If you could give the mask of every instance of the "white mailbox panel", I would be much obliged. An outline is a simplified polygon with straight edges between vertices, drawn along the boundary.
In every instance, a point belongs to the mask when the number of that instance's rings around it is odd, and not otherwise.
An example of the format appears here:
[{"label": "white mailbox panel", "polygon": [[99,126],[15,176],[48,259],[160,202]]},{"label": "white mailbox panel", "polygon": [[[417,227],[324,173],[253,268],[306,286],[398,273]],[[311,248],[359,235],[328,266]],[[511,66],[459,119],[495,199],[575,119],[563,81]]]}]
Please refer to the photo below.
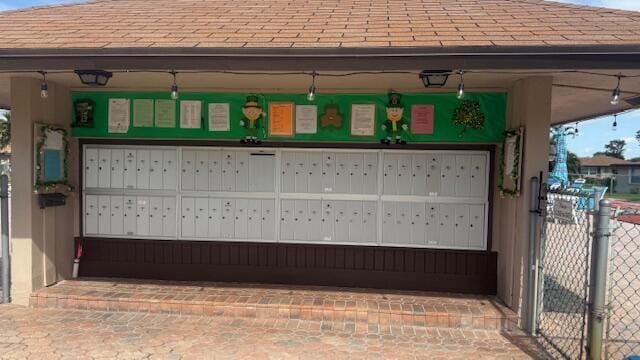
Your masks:
[{"label": "white mailbox panel", "polygon": [[222,174],[221,151],[217,150],[213,150],[209,152],[209,191],[221,191],[221,178]]},{"label": "white mailbox panel", "polygon": [[89,235],[93,235],[98,234],[98,214],[99,210],[98,201],[98,195],[86,195],[85,198],[84,211],[85,215],[84,220],[84,228],[85,234]]},{"label": "white mailbox panel", "polygon": [[181,184],[182,190],[195,190],[195,169],[196,155],[195,151],[191,150],[183,150],[182,153],[181,176]]},{"label": "white mailbox panel", "polygon": [[221,237],[226,239],[234,237],[235,229],[235,214],[234,201],[231,199],[222,199],[221,203],[222,207],[221,228]]},{"label": "white mailbox panel", "polygon": [[195,151],[195,165],[194,186],[195,190],[200,191],[207,191],[209,188],[209,155],[208,151],[204,150]]},{"label": "white mailbox panel", "polygon": [[399,244],[411,244],[411,229],[412,203],[398,202],[396,205],[396,217],[395,226],[396,236]]},{"label": "white mailbox panel", "polygon": [[120,189],[124,187],[124,149],[111,149],[111,171],[110,175],[111,188],[115,188]]},{"label": "white mailbox panel", "polygon": [[208,231],[209,237],[213,239],[221,239],[221,234],[222,208],[222,199],[212,198],[209,201]]},{"label": "white mailbox panel", "polygon": [[124,149],[124,187],[127,189],[135,189],[137,181],[137,151],[134,149]]},{"label": "white mailbox panel", "polygon": [[235,191],[241,192],[254,191],[249,189],[248,185],[249,183],[249,153],[246,151],[240,151],[236,153],[236,157],[235,176],[236,178]]},{"label": "white mailbox panel", "polygon": [[378,180],[378,152],[364,152],[363,177],[363,188],[365,194],[377,194]]},{"label": "white mailbox panel", "polygon": [[235,207],[234,230],[234,238],[241,239],[247,239],[247,221],[248,203],[248,199],[235,199]]},{"label": "white mailbox panel", "polygon": [[[173,197],[163,197],[162,228],[162,232],[163,236],[168,237],[176,237],[176,224],[177,220],[176,215],[176,199]],[[174,172],[174,178],[176,175]]]},{"label": "white mailbox panel", "polygon": [[98,187],[98,180],[99,164],[98,149],[90,148],[86,148],[85,151],[84,164],[85,170],[84,179],[84,183],[86,188],[94,188]]},{"label": "white mailbox panel", "polygon": [[426,191],[427,183],[426,175],[427,173],[427,154],[420,154],[418,155],[412,155],[412,163],[411,186],[413,195],[427,195]]},{"label": "white mailbox panel", "polygon": [[195,233],[195,237],[202,238],[208,238],[209,222],[209,198],[196,198],[194,206]]},{"label": "white mailbox panel", "polygon": [[470,228],[469,215],[469,205],[460,204],[455,206],[455,246],[465,248],[469,248],[469,232]]},{"label": "white mailbox panel", "polygon": [[470,183],[471,195],[477,197],[484,197],[486,190],[486,155],[475,155],[471,157],[470,179]]},{"label": "white mailbox panel", "polygon": [[137,150],[137,174],[136,187],[139,189],[149,189],[149,185],[150,173],[149,175],[150,167],[150,150]]},{"label": "white mailbox panel", "polygon": [[163,189],[163,150],[151,150],[150,153],[149,176],[149,189],[155,190],[159,190]]},{"label": "white mailbox panel", "polygon": [[261,239],[267,241],[271,241],[275,240],[275,226],[276,222],[275,205],[275,201],[270,199],[266,200],[262,200],[261,207],[262,214],[261,235]]},{"label": "white mailbox panel", "polygon": [[479,249],[484,248],[485,244],[484,238],[485,234],[484,227],[485,229],[485,209],[484,205],[469,205],[469,244],[470,248]]},{"label": "white mailbox panel", "polygon": [[137,201],[136,197],[123,197],[124,205],[124,233],[128,236],[135,236],[137,233],[136,229],[137,225]]},{"label": "white mailbox panel", "polygon": [[234,152],[230,151],[224,151],[222,154],[222,166],[221,187],[220,191],[235,191],[236,171],[236,163],[235,156]]},{"label": "white mailbox panel", "polygon": [[176,150],[163,150],[163,165],[162,173],[163,190],[177,190],[177,154]]},{"label": "white mailbox panel", "polygon": [[308,165],[307,167],[309,176],[308,177],[308,193],[323,193],[323,178],[322,174],[323,170],[323,154],[320,152],[314,151],[316,152],[308,152]]},{"label": "white mailbox panel", "polygon": [[122,196],[112,196],[110,200],[111,215],[110,224],[110,235],[124,235],[124,202]]},{"label": "white mailbox panel", "polygon": [[[158,237],[163,235],[163,197],[149,197],[149,235]],[[161,160],[158,164],[161,165]]]},{"label": "white mailbox panel", "polygon": [[441,167],[441,171],[440,196],[455,196],[456,184],[456,159],[455,155],[443,155],[441,159],[442,159]]},{"label": "white mailbox panel", "polygon": [[98,188],[110,188],[111,186],[110,182],[111,178],[111,149],[105,148],[103,149],[99,149],[99,154],[98,177],[99,175],[98,184]]},{"label": "white mailbox panel", "polygon": [[195,237],[195,199],[191,198],[183,197],[181,203],[181,229],[182,237],[190,238]]},{"label": "white mailbox panel", "polygon": [[98,233],[101,234],[109,235],[111,231],[110,224],[111,213],[110,196],[105,195],[101,195],[98,199]]}]

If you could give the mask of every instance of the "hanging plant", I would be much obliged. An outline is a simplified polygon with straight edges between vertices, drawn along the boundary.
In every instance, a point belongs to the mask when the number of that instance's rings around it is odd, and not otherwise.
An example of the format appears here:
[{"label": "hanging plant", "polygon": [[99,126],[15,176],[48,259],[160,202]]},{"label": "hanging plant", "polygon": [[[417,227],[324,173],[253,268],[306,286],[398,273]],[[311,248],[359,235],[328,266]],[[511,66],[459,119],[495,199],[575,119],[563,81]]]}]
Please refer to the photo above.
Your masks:
[{"label": "hanging plant", "polygon": [[477,101],[467,100],[455,109],[452,120],[453,124],[464,127],[458,136],[462,137],[469,128],[479,130],[484,128],[485,116],[481,110],[480,103]]}]

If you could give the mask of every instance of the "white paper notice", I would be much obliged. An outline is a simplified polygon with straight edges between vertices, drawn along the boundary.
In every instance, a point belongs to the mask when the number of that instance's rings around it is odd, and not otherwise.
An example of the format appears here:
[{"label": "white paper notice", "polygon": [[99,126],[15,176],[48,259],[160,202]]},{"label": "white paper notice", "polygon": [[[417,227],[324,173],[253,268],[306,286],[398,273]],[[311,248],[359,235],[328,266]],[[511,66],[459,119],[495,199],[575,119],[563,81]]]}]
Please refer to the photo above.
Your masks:
[{"label": "white paper notice", "polygon": [[180,101],[180,127],[190,129],[199,129],[201,126],[201,101]]},{"label": "white paper notice", "polygon": [[108,133],[124,133],[128,132],[129,125],[130,119],[130,103],[129,99],[109,99],[108,118]]},{"label": "white paper notice", "polygon": [[208,103],[208,127],[209,131],[230,131],[230,112],[228,103]]},{"label": "white paper notice", "polygon": [[351,135],[358,136],[374,136],[375,120],[375,105],[371,104],[353,104],[351,111]]},{"label": "white paper notice", "polygon": [[44,149],[63,150],[63,132],[59,131],[47,129],[45,132],[45,142],[43,147]]},{"label": "white paper notice", "polygon": [[317,133],[317,105],[297,105],[296,108],[296,133],[307,134],[313,134]]},{"label": "white paper notice", "polygon": [[153,99],[133,99],[133,127],[153,127],[154,103]]}]

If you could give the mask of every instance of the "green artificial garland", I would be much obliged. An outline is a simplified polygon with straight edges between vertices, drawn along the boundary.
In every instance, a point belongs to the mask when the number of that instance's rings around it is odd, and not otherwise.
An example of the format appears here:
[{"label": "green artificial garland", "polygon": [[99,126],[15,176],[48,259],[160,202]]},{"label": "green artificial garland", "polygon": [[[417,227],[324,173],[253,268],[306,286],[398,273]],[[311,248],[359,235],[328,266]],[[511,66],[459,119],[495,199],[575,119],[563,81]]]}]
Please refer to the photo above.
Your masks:
[{"label": "green artificial garland", "polygon": [[453,124],[464,127],[463,128],[458,137],[463,137],[468,128],[479,130],[484,128],[485,116],[481,109],[480,104],[478,101],[467,100],[455,109],[452,120]]},{"label": "green artificial garland", "polygon": [[[520,192],[519,186],[517,185],[520,179],[520,153],[521,139],[522,135],[521,130],[508,130],[504,132],[505,139],[502,146],[501,153],[501,158],[499,172],[499,181],[498,188],[502,197],[506,196],[515,197],[519,196]],[[514,151],[514,162],[512,170],[509,176],[516,185],[516,189],[509,189],[504,187],[505,165],[506,154],[505,153],[507,139],[516,136]]]},{"label": "green artificial garland", "polygon": [[[66,186],[68,191],[73,191],[74,187],[70,182],[68,173],[69,169],[69,143],[66,130],[62,128],[46,124],[38,124],[41,133],[39,139],[36,145],[35,167],[36,173],[34,184],[34,189],[36,193],[43,189],[47,192],[59,186]],[[62,133],[64,146],[63,173],[63,178],[59,181],[41,181],[40,178],[42,166],[42,156],[43,154],[42,149],[45,144],[47,136],[46,131],[54,131]]]}]

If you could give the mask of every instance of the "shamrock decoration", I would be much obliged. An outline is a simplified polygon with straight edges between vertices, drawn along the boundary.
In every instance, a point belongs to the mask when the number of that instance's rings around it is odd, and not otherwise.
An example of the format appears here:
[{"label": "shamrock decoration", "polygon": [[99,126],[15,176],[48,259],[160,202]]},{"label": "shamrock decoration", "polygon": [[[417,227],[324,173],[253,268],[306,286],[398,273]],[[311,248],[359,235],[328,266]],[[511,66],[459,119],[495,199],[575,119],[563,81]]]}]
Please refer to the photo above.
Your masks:
[{"label": "shamrock decoration", "polygon": [[462,126],[464,127],[458,136],[462,137],[469,127],[476,130],[483,129],[484,125],[485,117],[481,110],[480,103],[476,101],[467,100],[454,110],[452,121],[455,125]]}]

